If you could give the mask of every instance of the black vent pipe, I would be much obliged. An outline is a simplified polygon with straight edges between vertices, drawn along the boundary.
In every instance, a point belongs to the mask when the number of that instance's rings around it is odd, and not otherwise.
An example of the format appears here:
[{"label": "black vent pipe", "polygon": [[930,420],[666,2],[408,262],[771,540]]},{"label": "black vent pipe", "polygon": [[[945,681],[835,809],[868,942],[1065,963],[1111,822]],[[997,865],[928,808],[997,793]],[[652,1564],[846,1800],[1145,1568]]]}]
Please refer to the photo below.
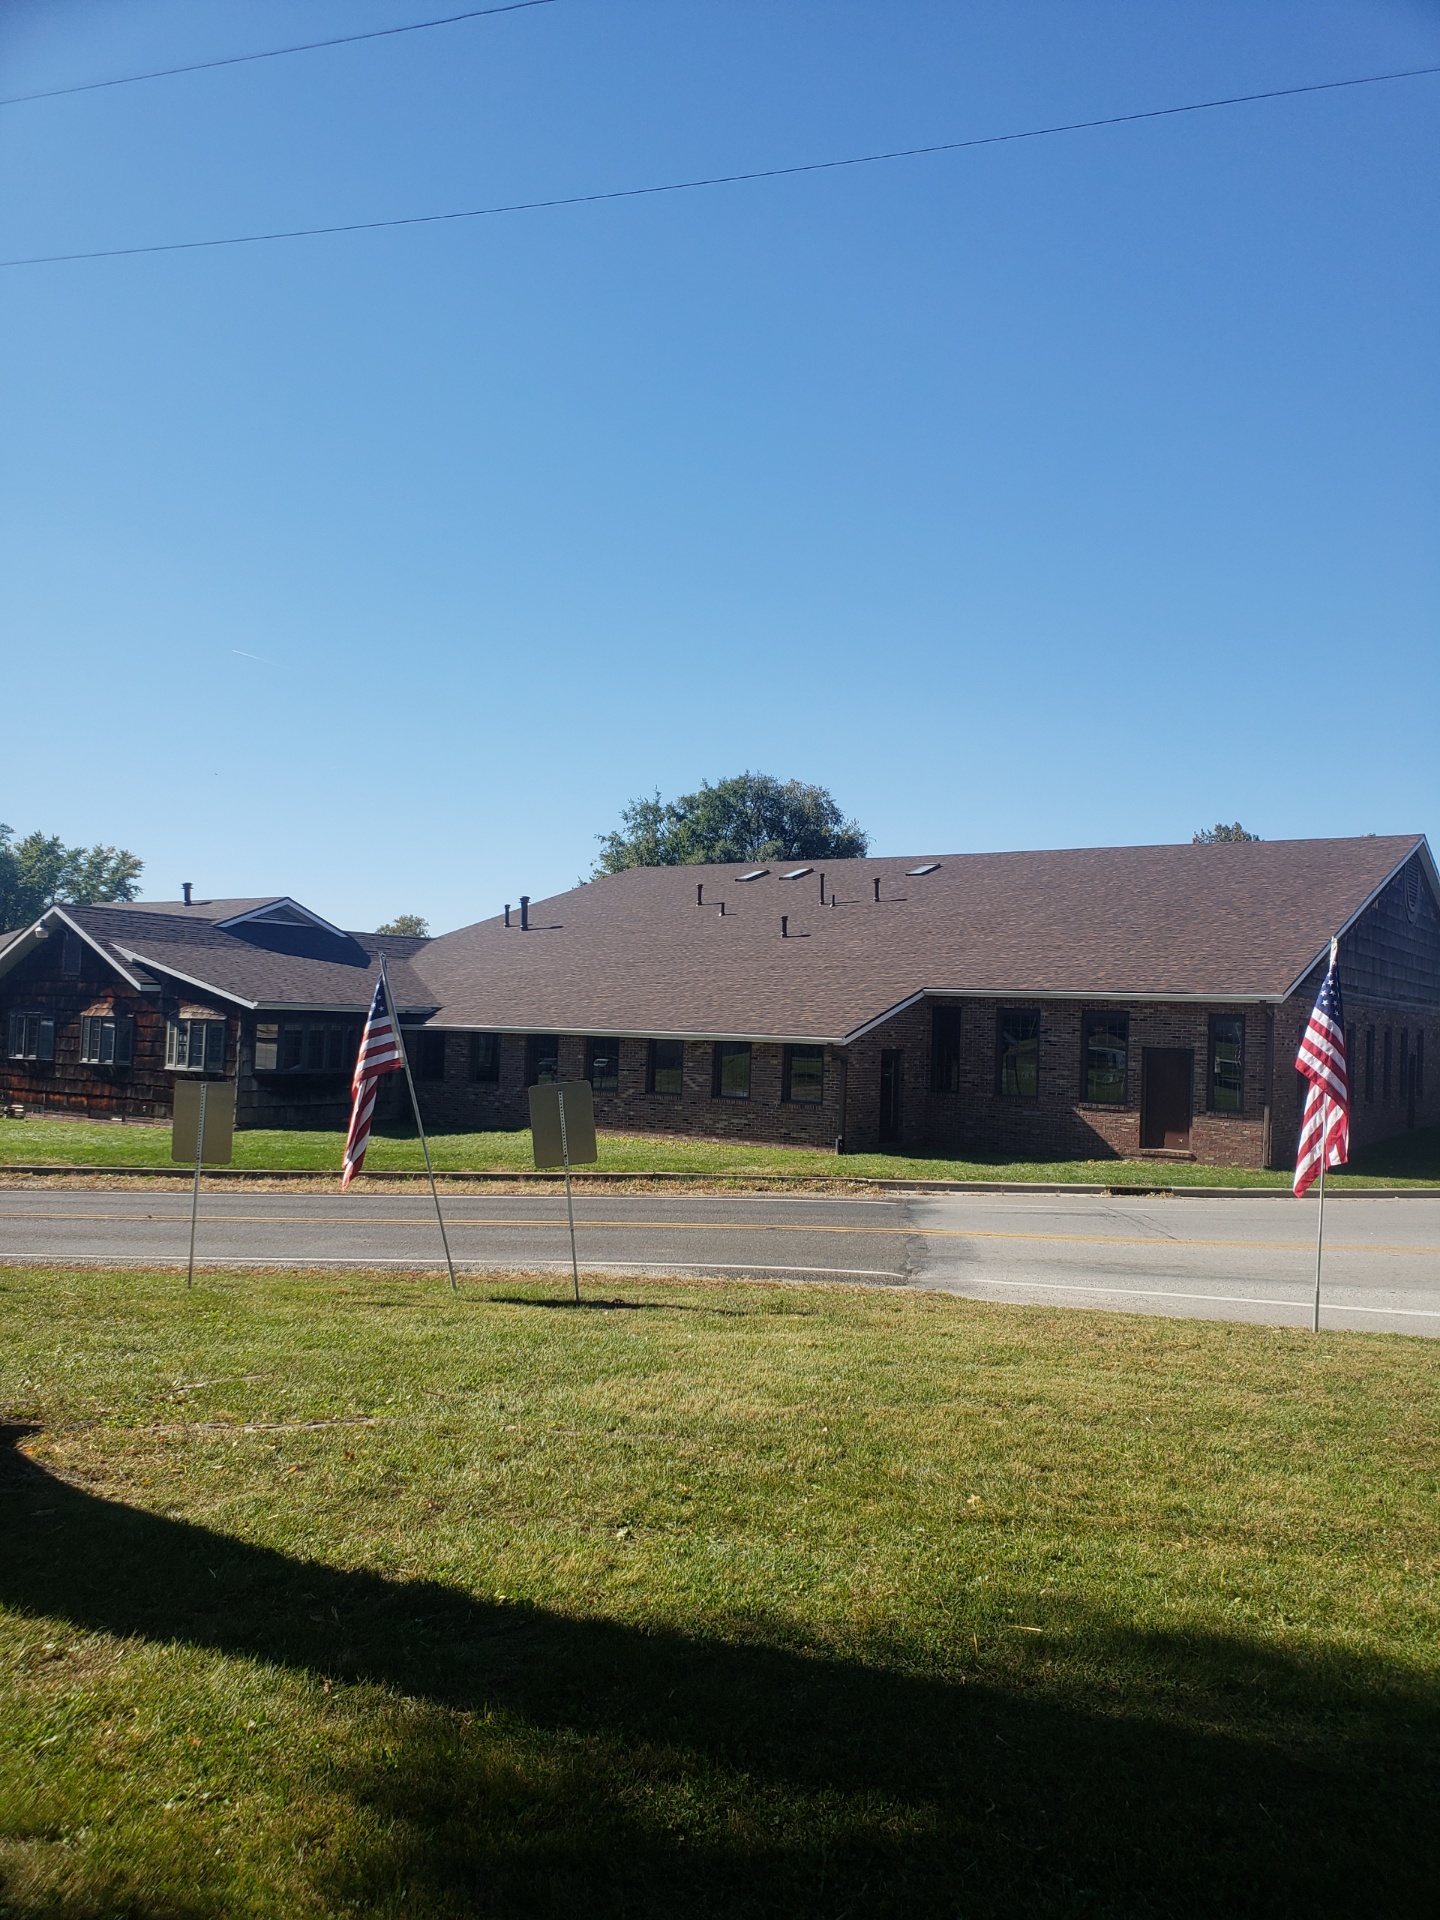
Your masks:
[{"label": "black vent pipe", "polygon": [[528,913],[531,896],[523,895],[520,898],[521,930],[529,930],[529,922]]}]

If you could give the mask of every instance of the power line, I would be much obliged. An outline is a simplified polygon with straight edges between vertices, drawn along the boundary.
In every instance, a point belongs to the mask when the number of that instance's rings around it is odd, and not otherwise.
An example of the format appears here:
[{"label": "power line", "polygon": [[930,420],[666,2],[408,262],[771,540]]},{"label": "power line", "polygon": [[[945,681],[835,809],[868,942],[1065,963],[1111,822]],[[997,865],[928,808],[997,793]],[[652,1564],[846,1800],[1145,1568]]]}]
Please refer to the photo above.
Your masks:
[{"label": "power line", "polygon": [[2,107],[236,65],[441,27],[476,19],[553,4],[556,0],[508,0],[508,4],[493,5],[434,19],[243,54],[90,82],[74,84],[0,99]]},{"label": "power line", "polygon": [[221,237],[1,260],[0,269],[228,247],[450,222],[654,196],[796,176],[999,145],[1279,99],[1440,74],[1440,65],[1284,88],[936,144],[716,176],[444,212]]}]

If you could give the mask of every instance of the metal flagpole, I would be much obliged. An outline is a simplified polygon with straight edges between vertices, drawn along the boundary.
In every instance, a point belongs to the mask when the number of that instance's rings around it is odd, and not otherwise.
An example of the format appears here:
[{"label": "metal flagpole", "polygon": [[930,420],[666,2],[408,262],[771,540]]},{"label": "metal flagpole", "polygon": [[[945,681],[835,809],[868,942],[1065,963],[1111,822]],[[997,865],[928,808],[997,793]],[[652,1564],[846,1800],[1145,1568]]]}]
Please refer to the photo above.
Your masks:
[{"label": "metal flagpole", "polygon": [[192,1197],[192,1216],[190,1226],[189,1261],[186,1287],[193,1288],[196,1230],[205,1130],[208,1084],[202,1080],[199,1086],[196,1149]]},{"label": "metal flagpole", "polygon": [[1316,1264],[1312,1324],[1312,1331],[1318,1334],[1320,1327],[1321,1275],[1323,1240],[1323,1218],[1325,1187],[1325,1173],[1329,1099],[1322,1089],[1320,1108],[1321,1136],[1321,1156],[1318,1189],[1319,1208],[1317,1222]]},{"label": "metal flagpole", "polygon": [[380,974],[384,987],[397,1046],[404,1069],[422,1146],[426,1169],[431,1188],[452,1291],[458,1292],[456,1276],[440,1204],[434,1172],[407,1051],[403,1039],[397,1007],[389,984],[384,955],[380,955]]},{"label": "metal flagpole", "polygon": [[575,1228],[568,1147],[568,1135],[565,1114],[564,1094],[562,1090],[557,1096],[559,1111],[570,1239],[572,1254],[572,1276],[575,1303],[580,1304]]}]

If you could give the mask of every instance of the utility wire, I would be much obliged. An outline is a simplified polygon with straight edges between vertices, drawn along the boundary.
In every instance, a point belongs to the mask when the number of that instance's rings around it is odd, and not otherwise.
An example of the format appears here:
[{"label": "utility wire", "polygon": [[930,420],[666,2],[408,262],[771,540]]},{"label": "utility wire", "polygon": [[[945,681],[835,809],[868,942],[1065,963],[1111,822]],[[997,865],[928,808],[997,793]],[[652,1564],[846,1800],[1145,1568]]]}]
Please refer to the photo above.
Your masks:
[{"label": "utility wire", "polygon": [[512,0],[508,3],[472,9],[448,16],[250,53],[196,62],[185,65],[52,88],[37,92],[0,98],[0,108],[9,106],[264,60],[451,25],[474,19],[554,4],[556,0]]},{"label": "utility wire", "polygon": [[444,212],[221,237],[0,260],[0,269],[228,247],[449,222],[655,196],[815,173],[992,146],[1202,112],[1228,107],[1364,86],[1440,73],[1440,65],[1296,86],[943,143],[695,179]]}]

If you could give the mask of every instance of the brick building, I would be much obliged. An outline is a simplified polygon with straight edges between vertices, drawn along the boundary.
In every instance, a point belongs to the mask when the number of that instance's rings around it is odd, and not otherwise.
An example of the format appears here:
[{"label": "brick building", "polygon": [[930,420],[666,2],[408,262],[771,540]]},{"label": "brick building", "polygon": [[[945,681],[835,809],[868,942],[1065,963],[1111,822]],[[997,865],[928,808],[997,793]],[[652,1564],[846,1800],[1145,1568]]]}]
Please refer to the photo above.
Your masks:
[{"label": "brick building", "polygon": [[632,869],[432,940],[344,933],[290,899],[55,909],[0,949],[0,1014],[7,1036],[0,1099],[54,1110],[164,1116],[175,1073],[218,1072],[237,1079],[239,1124],[343,1126],[356,1037],[383,949],[407,1030],[426,1122],[438,1130],[524,1126],[528,1084],[553,1077],[591,1079],[602,1126],[822,1146],[1015,1155],[1185,1154],[1213,1164],[1283,1164],[1293,1156],[1301,1102],[1292,1060],[1335,932],[1350,1031],[1355,1145],[1440,1120],[1440,882],[1427,843],[1417,836],[845,861],[826,865]]}]

